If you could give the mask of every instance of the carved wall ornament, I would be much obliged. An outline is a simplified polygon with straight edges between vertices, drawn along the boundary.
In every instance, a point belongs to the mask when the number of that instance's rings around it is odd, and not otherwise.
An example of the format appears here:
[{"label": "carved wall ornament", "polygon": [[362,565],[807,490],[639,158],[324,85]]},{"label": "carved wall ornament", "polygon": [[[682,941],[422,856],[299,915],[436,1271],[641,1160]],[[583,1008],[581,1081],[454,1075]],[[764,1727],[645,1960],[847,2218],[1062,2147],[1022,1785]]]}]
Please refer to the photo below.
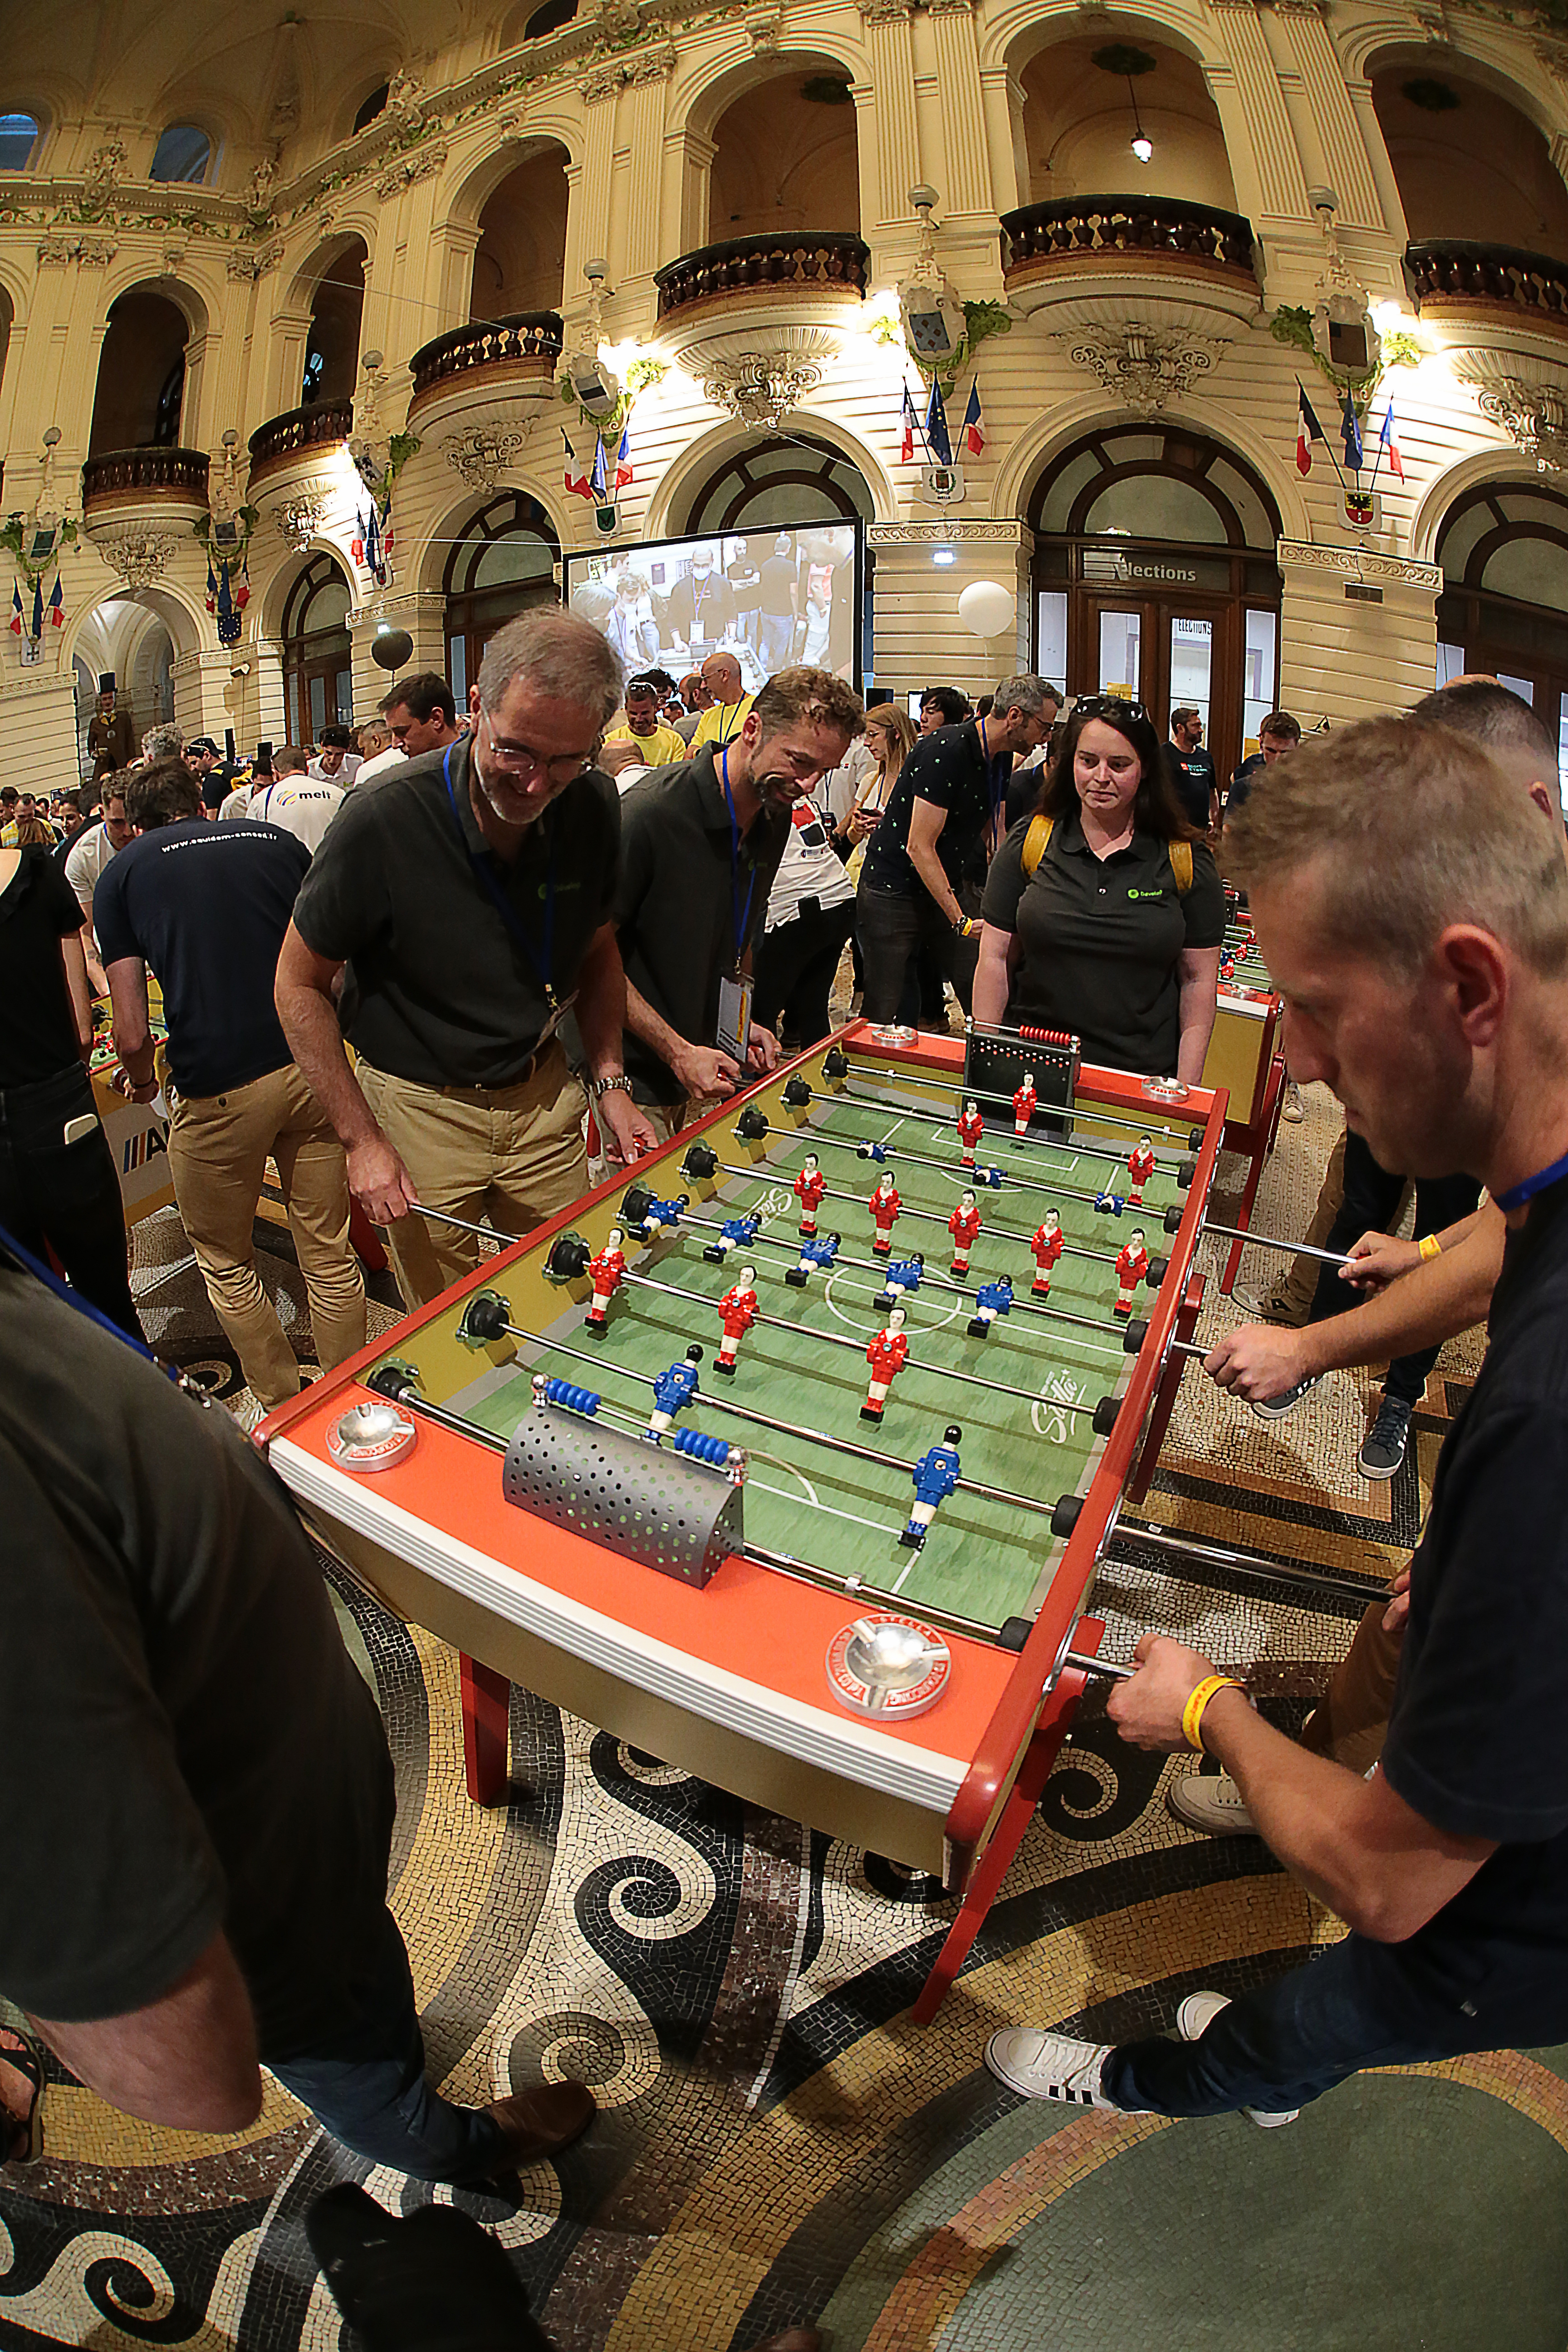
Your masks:
[{"label": "carved wall ornament", "polygon": [[50,234],[40,239],[37,247],[38,264],[64,264],[74,260],[80,268],[105,268],[114,259],[118,250],[117,243],[111,239],[66,231]]},{"label": "carved wall ornament", "polygon": [[529,435],[527,425],[519,426],[504,419],[478,418],[468,421],[460,431],[447,437],[440,445],[449,465],[469,488],[489,492],[496,489],[504,472],[521,450]]},{"label": "carved wall ornament", "polygon": [[163,576],[178,543],[174,535],[133,525],[96,527],[88,534],[93,545],[130,589],[143,588]]},{"label": "carved wall ornament", "polygon": [[112,200],[128,158],[125,147],[118,141],[110,141],[97,148],[89,158],[84,173],[84,186],[80,212],[83,218],[97,217],[106,210]]},{"label": "carved wall ornament", "polygon": [[1539,471],[1555,473],[1568,470],[1568,395],[1551,385],[1531,385],[1517,377],[1504,377],[1479,394],[1479,405],[1483,415],[1536,463]]},{"label": "carved wall ornament", "polygon": [[704,398],[753,429],[776,433],[786,415],[821,384],[821,367],[793,353],[752,350],[730,358],[711,358],[706,364],[703,379]]},{"label": "carved wall ornament", "polygon": [[1083,334],[1071,344],[1069,355],[1074,363],[1093,373],[1104,390],[1136,415],[1158,414],[1170,400],[1184,397],[1194,379],[1210,372],[1230,339],[1129,324],[1118,329]]},{"label": "carved wall ornament", "polygon": [[377,195],[383,203],[392,201],[412,187],[437,174],[446,166],[448,150],[443,142],[434,141],[398,159],[394,165],[378,178],[375,184]]},{"label": "carved wall ornament", "polygon": [[1417,561],[1373,553],[1360,547],[1344,547],[1281,539],[1276,545],[1280,568],[1322,571],[1350,579],[1418,589],[1435,596],[1443,591],[1444,576],[1440,566]]},{"label": "carved wall ornament", "polygon": [[274,240],[261,246],[243,248],[229,255],[226,264],[227,278],[237,282],[255,282],[273,269],[281,258],[284,247],[281,240]]},{"label": "carved wall ornament", "polygon": [[747,31],[753,54],[772,53],[777,49],[782,31],[783,19],[780,11],[773,11],[750,15],[747,20]]},{"label": "carved wall ornament", "polygon": [[268,509],[271,520],[281,535],[296,553],[305,553],[320,532],[325,510],[324,501],[318,494],[300,493],[278,503]]}]

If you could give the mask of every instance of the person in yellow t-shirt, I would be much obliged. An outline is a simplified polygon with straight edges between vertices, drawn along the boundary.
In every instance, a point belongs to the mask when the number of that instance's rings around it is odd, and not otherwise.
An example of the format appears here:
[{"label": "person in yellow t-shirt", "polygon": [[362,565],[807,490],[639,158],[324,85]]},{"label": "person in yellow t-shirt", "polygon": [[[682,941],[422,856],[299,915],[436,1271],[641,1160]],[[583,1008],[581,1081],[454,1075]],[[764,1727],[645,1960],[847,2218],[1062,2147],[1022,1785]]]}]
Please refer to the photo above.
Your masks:
[{"label": "person in yellow t-shirt", "polygon": [[689,758],[688,746],[676,730],[659,721],[659,688],[650,677],[638,675],[628,683],[625,692],[623,715],[606,732],[605,740],[630,740],[637,744],[642,760],[650,770],[679,763]]},{"label": "person in yellow t-shirt", "polygon": [[712,707],[703,712],[690,745],[693,751],[707,741],[721,745],[739,733],[755,698],[744,692],[742,674],[739,661],[731,652],[714,652],[701,665],[701,675],[714,698]]}]

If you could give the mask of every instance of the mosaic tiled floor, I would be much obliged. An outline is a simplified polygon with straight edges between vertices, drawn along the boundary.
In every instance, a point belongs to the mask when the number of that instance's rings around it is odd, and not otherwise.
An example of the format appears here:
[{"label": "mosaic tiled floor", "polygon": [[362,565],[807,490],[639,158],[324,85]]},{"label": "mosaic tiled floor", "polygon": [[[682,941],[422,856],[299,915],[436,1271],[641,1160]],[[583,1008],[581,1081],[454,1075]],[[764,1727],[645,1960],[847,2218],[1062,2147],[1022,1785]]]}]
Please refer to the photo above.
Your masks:
[{"label": "mosaic tiled floor", "polygon": [[[339,1614],[384,1706],[401,1784],[395,1904],[410,1943],[434,2071],[454,2095],[477,2098],[562,2072],[594,2084],[601,2117],[560,2165],[527,2177],[521,2204],[461,2196],[507,2246],[561,2352],[734,2352],[793,2321],[819,2323],[834,2352],[1048,2352],[1086,2342],[1110,2352],[1340,2352],[1340,2347],[1560,2352],[1568,2335],[1568,2249],[1552,2223],[1568,2187],[1568,2057],[1534,2052],[1360,2080],[1267,2136],[1239,2118],[1178,2126],[1020,2105],[982,2068],[984,2039],[998,2021],[1077,2021],[1107,2037],[1168,2024],[1179,1996],[1200,1983],[1235,1990],[1338,1932],[1250,1839],[1213,1843],[1181,1830],[1162,1802],[1170,1765],[1129,1749],[1088,1709],[964,1973],[929,2030],[906,2016],[952,1911],[936,1885],[737,1802],[516,1692],[511,1733],[521,1792],[507,1811],[479,1812],[462,1793],[456,1658],[437,1641],[392,1622],[342,1583]],[[0,2179],[0,2347],[245,2347],[245,2352],[334,2352],[342,2330],[305,2247],[301,2217],[322,2187],[365,2174],[279,2091],[244,2140],[216,2143],[130,2124],[61,2077],[49,2087],[47,2164]],[[1390,1486],[1366,1487],[1353,1464],[1373,1379],[1334,1378],[1289,1422],[1269,1427],[1190,1375],[1146,1517],[1289,1559],[1384,1574],[1413,1539],[1443,1426],[1478,1361],[1474,1337],[1447,1350],[1427,1391],[1410,1457]],[[1256,1670],[1278,1720],[1296,1722],[1347,1639],[1356,1605],[1233,1576],[1180,1584],[1148,1555],[1105,1572],[1096,1593],[1114,1655],[1159,1625]],[[239,1394],[172,1213],[139,1230],[137,1285],[151,1330],[230,1402]],[[1337,1115],[1315,1089],[1307,1127],[1284,1132],[1257,1222],[1283,1234],[1305,1225]],[[367,2184],[387,2207],[407,2209],[431,2192],[383,2172]],[[293,1267],[275,1266],[289,1320],[304,1331]],[[1205,1328],[1225,1328],[1235,1310],[1211,1297]]]}]

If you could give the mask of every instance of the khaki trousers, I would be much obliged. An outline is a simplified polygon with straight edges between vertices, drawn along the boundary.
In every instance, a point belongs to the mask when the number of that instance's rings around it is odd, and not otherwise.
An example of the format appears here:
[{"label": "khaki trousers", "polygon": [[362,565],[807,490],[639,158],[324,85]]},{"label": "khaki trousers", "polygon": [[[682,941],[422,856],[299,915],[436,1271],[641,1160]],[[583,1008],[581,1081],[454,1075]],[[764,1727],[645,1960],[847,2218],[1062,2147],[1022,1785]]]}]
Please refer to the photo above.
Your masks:
[{"label": "khaki trousers", "polygon": [[1381,1756],[1399,1670],[1402,1637],[1384,1631],[1383,1621],[1387,1603],[1380,1602],[1366,1610],[1344,1660],[1334,1671],[1324,1697],[1302,1728],[1300,1743],[1314,1753],[1327,1756],[1362,1774]]},{"label": "khaki trousers", "polygon": [[[425,1087],[358,1062],[356,1075],[376,1123],[407,1167],[421,1203],[477,1223],[488,1219],[503,1237],[519,1237],[573,1202],[587,1189],[588,1171],[583,1130],[584,1092],[559,1045],[547,1048],[531,1076],[513,1087],[497,1089]],[[409,1310],[427,1303],[479,1264],[478,1238],[429,1223],[415,1213],[388,1229],[388,1245],[400,1291]]]},{"label": "khaki trousers", "polygon": [[364,1345],[366,1313],[363,1273],[348,1238],[350,1200],[343,1150],[297,1067],[291,1064],[239,1087],[211,1097],[173,1097],[168,1153],[178,1210],[218,1319],[235,1349],[247,1386],[269,1410],[300,1391],[299,1364],[258,1274],[252,1233],[268,1155],[275,1160],[308,1300],[318,1360],[326,1370]]},{"label": "khaki trousers", "polygon": [[672,1105],[642,1102],[637,1106],[661,1142],[667,1142],[699,1117],[717,1107],[719,1097],[692,1098],[687,1097]]}]

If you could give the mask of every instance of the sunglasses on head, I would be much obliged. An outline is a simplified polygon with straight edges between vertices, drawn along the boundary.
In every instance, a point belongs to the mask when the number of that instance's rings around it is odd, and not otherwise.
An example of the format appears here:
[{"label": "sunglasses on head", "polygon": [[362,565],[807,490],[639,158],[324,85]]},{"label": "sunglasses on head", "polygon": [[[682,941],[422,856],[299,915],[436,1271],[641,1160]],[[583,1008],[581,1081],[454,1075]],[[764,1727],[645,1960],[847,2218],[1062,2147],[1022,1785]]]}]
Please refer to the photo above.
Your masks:
[{"label": "sunglasses on head", "polygon": [[1137,721],[1143,721],[1147,716],[1144,707],[1140,701],[1112,695],[1099,695],[1092,697],[1080,697],[1075,702],[1073,716],[1079,718],[1117,715]]}]

